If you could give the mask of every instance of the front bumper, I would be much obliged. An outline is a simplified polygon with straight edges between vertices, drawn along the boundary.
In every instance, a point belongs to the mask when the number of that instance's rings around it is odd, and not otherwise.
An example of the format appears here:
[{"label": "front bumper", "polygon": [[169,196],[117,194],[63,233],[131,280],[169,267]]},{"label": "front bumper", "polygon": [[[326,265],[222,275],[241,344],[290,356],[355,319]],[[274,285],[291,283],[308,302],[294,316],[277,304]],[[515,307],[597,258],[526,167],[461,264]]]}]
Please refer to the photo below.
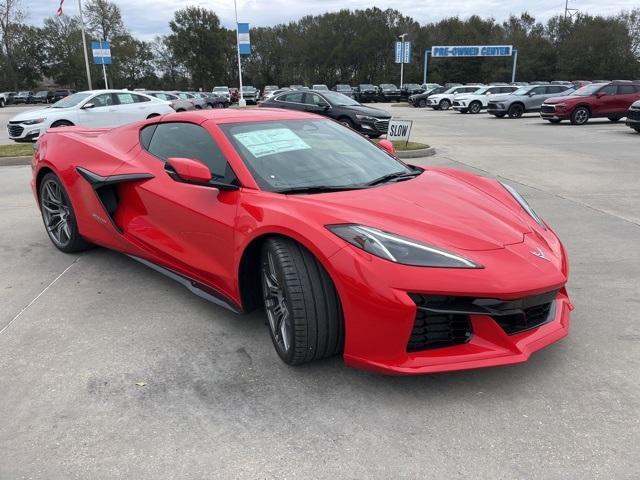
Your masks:
[{"label": "front bumper", "polygon": [[378,119],[374,121],[366,120],[358,120],[357,126],[359,130],[365,133],[378,134],[386,134],[388,130],[390,119]]},{"label": "front bumper", "polygon": [[[510,245],[503,249],[484,252],[474,252],[474,259],[486,266],[482,270],[407,267],[389,263],[349,246],[344,248],[330,258],[330,271],[351,272],[347,276],[332,275],[339,291],[344,313],[346,333],[344,358],[347,365],[392,374],[423,374],[512,364],[526,361],[531,354],[565,337],[569,331],[571,304],[564,286],[566,282],[566,267],[563,249],[559,242],[552,245],[554,261],[540,260],[531,255],[532,245],[530,238],[520,244]],[[553,307],[546,318],[531,328],[511,331],[490,314],[476,313],[468,315],[471,334],[461,342],[416,350],[413,342],[419,309],[414,294],[447,297],[503,300],[508,305],[520,300],[533,298],[553,291]]]},{"label": "front bumper", "polygon": [[13,140],[17,142],[28,142],[35,141],[40,135],[41,131],[45,131],[45,127],[41,124],[30,125],[26,125],[21,123],[11,123],[11,122],[7,124],[7,130],[9,139]]},{"label": "front bumper", "polygon": [[636,129],[640,128],[640,108],[632,108],[627,112],[626,125],[632,128]]},{"label": "front bumper", "polygon": [[547,105],[543,104],[539,113],[540,117],[546,120],[565,120],[570,118],[571,114],[571,110],[563,110],[557,109],[551,105]]}]

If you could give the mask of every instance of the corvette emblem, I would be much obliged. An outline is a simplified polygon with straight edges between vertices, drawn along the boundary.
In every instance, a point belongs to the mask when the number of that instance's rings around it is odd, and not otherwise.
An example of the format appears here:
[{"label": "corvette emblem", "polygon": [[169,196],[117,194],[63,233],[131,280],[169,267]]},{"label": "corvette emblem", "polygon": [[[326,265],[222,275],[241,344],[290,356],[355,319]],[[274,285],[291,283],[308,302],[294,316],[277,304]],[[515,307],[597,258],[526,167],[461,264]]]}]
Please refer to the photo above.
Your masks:
[{"label": "corvette emblem", "polygon": [[536,248],[536,250],[530,251],[531,254],[540,258],[544,260],[550,261],[550,259],[545,255],[544,251],[540,248]]}]

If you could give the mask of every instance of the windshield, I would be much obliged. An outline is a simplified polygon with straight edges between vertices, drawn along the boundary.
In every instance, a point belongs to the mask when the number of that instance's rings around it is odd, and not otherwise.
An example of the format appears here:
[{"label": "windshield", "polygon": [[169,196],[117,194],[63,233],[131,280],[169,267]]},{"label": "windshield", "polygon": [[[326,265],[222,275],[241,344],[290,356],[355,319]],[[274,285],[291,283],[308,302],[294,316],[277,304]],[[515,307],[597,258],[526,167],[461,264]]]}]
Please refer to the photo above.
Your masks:
[{"label": "windshield", "polygon": [[405,87],[407,89],[417,89],[421,88],[421,86],[417,84],[406,84]]},{"label": "windshield", "polygon": [[243,93],[245,91],[254,91],[255,89],[254,87],[250,86],[243,86],[242,89]]},{"label": "windshield", "polygon": [[380,87],[384,89],[397,89],[397,87],[395,85],[391,84],[381,84]]},{"label": "windshield", "polygon": [[571,94],[571,95],[576,96],[590,96],[595,94],[599,89],[603,87],[604,84],[589,84],[578,89]]},{"label": "windshield", "polygon": [[65,108],[72,107],[76,106],[88,98],[93,94],[89,93],[76,93],[62,99],[52,105],[52,108]]},{"label": "windshield", "polygon": [[361,84],[360,87],[362,89],[367,89],[367,90],[371,89],[372,90],[376,88],[373,85],[369,84]]},{"label": "windshield", "polygon": [[336,85],[336,90],[339,91],[350,91],[352,90],[350,86],[348,85]]},{"label": "windshield", "polygon": [[328,90],[328,87],[325,85],[313,85],[312,89],[313,88],[315,90]]},{"label": "windshield", "polygon": [[336,92],[327,91],[322,94],[330,103],[336,106],[349,106],[360,105],[359,103],[350,97],[347,96],[340,93]]},{"label": "windshield", "polygon": [[48,92],[49,91],[41,91],[37,92],[36,96],[47,96]]},{"label": "windshield", "polygon": [[227,92],[229,91],[228,87],[216,87],[212,90],[215,92]]},{"label": "windshield", "polygon": [[395,173],[411,173],[410,169],[404,164],[390,156],[357,133],[330,120],[316,119],[240,123],[236,124],[221,124],[220,127],[231,142],[251,172],[261,189],[269,191],[276,191],[286,189],[324,186],[331,187],[349,187],[358,188],[383,176]]}]

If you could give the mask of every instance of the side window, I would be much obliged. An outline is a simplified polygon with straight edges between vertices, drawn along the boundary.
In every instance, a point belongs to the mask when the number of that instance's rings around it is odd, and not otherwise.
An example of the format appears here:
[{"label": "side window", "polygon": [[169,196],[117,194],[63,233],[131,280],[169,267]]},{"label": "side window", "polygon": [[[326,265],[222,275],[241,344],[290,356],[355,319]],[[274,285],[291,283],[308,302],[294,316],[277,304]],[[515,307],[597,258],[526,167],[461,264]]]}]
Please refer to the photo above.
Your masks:
[{"label": "side window", "polygon": [[[236,177],[221,151],[209,133],[203,128],[195,124],[178,122],[162,123],[157,125],[148,146],[147,150],[153,155],[164,161],[172,157],[182,157],[197,160],[208,166],[215,179],[230,183],[236,182]],[[141,133],[141,142],[144,142],[145,128]]]},{"label": "side window", "polygon": [[140,141],[141,145],[145,150],[149,149],[150,142],[157,127],[157,124],[153,124],[147,126],[141,130],[140,135]]},{"label": "side window", "polygon": [[618,94],[624,95],[629,94],[633,94],[637,92],[636,88],[632,85],[619,85],[618,88]]},{"label": "side window", "polygon": [[132,94],[135,103],[138,103],[147,102],[151,100],[146,97],[142,96],[143,95]]},{"label": "side window", "polygon": [[501,93],[510,93],[514,92],[517,88],[518,87],[502,87],[501,89]]},{"label": "side window", "polygon": [[96,107],[104,107],[113,105],[113,99],[112,94],[106,93],[105,94],[101,94],[94,97],[91,101],[95,106]]},{"label": "side window", "polygon": [[306,104],[322,107],[327,106],[328,104],[320,95],[313,93],[307,93],[305,101]]},{"label": "side window", "polygon": [[555,85],[553,85],[546,87],[547,89],[547,93],[550,94],[554,94],[562,92],[564,89],[563,87]]},{"label": "side window", "polygon": [[530,94],[537,95],[543,94],[546,92],[546,88],[548,87],[543,86],[540,86],[536,87],[529,92]]},{"label": "side window", "polygon": [[598,92],[599,94],[614,95],[617,93],[617,88],[619,88],[615,85],[607,85],[599,90]]},{"label": "side window", "polygon": [[120,104],[130,104],[135,103],[134,95],[130,93],[116,93],[116,95]]},{"label": "side window", "polygon": [[304,92],[297,92],[295,93],[290,93],[278,98],[279,101],[282,101],[294,103],[303,103],[303,100]]}]

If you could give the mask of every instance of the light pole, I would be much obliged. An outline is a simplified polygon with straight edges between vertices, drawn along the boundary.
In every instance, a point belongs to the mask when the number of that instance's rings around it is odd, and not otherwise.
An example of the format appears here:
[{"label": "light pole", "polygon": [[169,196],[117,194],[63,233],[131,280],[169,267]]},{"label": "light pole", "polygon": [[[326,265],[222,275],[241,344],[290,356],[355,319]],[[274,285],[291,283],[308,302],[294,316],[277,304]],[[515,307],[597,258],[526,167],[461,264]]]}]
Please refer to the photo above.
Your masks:
[{"label": "light pole", "polygon": [[405,37],[409,34],[405,33],[405,34],[398,35],[401,40],[401,61],[400,84],[400,88],[402,88],[403,82],[403,71],[405,52]]},{"label": "light pole", "polygon": [[237,2],[238,1],[234,0],[235,17],[236,27],[236,42],[238,63],[239,83],[240,88],[239,90],[240,98],[238,103],[239,107],[246,107],[246,102],[243,96],[242,81],[241,60],[239,40],[238,23],[237,6]]}]

